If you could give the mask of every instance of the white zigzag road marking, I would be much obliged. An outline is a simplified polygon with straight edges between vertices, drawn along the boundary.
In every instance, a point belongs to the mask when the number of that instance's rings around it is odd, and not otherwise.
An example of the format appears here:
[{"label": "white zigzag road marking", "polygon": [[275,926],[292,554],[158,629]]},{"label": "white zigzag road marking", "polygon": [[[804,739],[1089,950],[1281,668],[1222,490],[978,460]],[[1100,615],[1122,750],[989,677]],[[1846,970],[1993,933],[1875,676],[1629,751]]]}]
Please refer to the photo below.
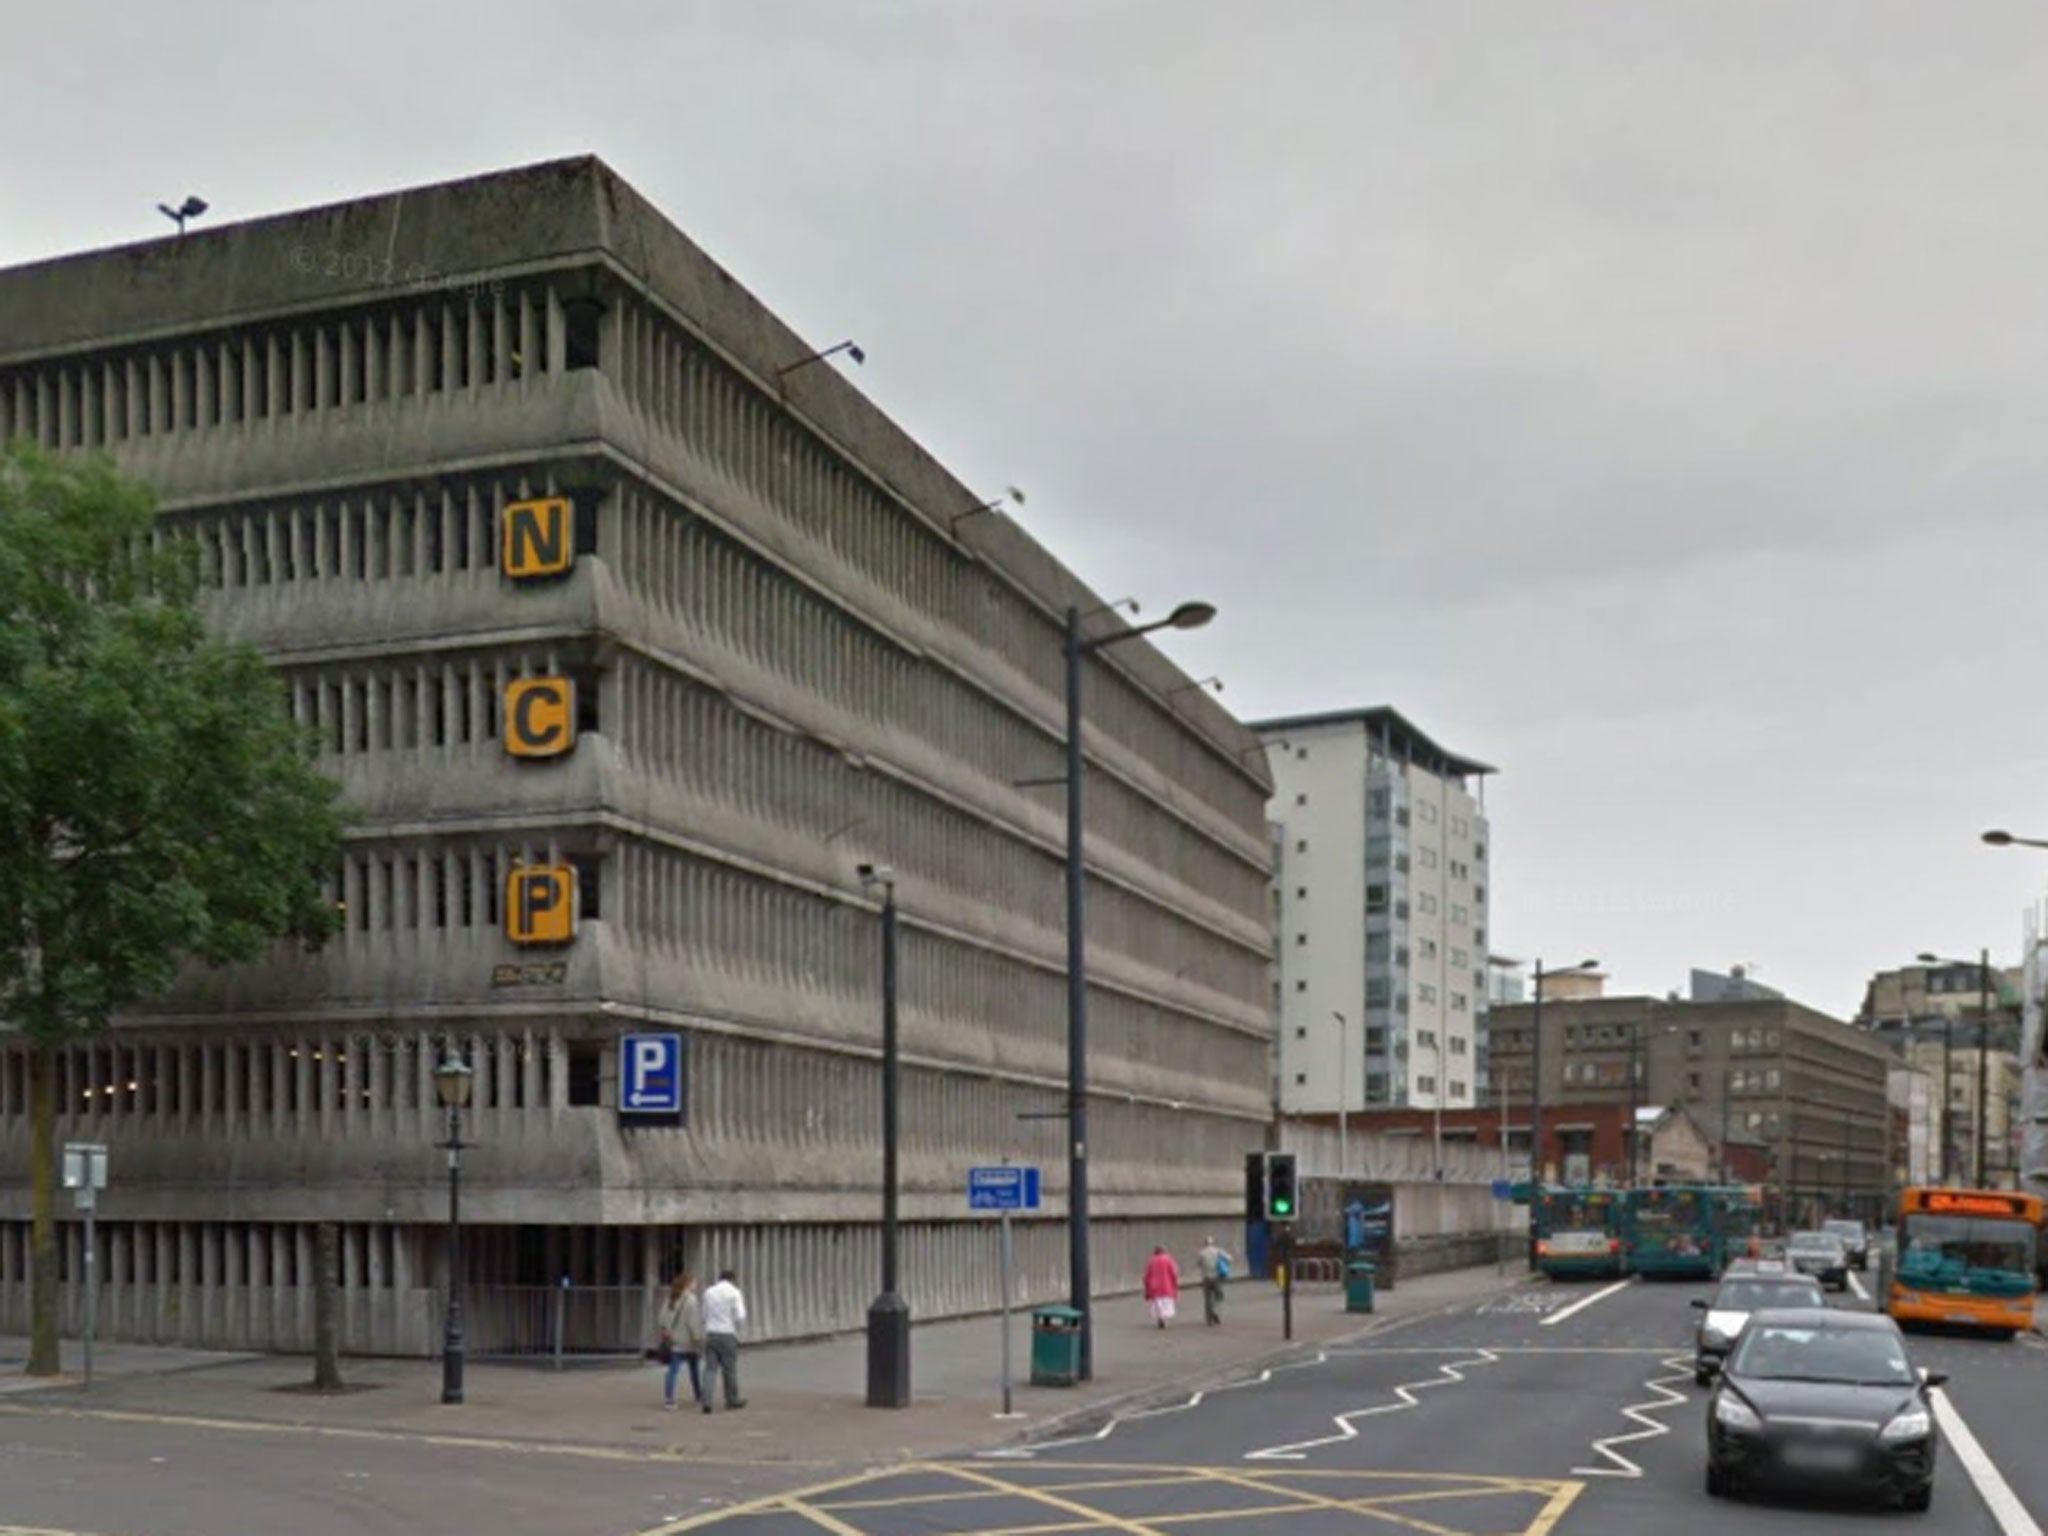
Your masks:
[{"label": "white zigzag road marking", "polygon": [[1624,1417],[1645,1427],[1639,1430],[1595,1441],[1591,1448],[1596,1454],[1607,1459],[1609,1465],[1575,1467],[1573,1475],[1638,1479],[1644,1474],[1640,1466],[1613,1448],[1619,1446],[1660,1437],[1670,1433],[1670,1426],[1648,1415],[1687,1401],[1685,1394],[1671,1390],[1667,1383],[1686,1381],[1692,1374],[1692,1364],[1689,1359],[1673,1356],[1660,1361],[1672,1374],[1645,1381],[1645,1389],[1658,1394],[1658,1399],[1625,1407],[1622,1411]]},{"label": "white zigzag road marking", "polygon": [[1038,1442],[1028,1445],[977,1452],[979,1459],[1027,1460],[1044,1451],[1105,1441],[1121,1424],[1190,1411],[1208,1399],[1223,1392],[1267,1384],[1279,1373],[1321,1366],[1331,1357],[1328,1351],[1319,1350],[1312,1358],[1264,1369],[1258,1375],[1193,1392],[1185,1401],[1111,1417],[1100,1429],[1090,1434]]},{"label": "white zigzag road marking", "polygon": [[1333,1417],[1339,1433],[1310,1440],[1270,1447],[1244,1454],[1246,1460],[1304,1460],[1308,1451],[1357,1438],[1354,1421],[1377,1416],[1411,1410],[1419,1406],[1414,1394],[1420,1391],[1461,1383],[1465,1380],[1461,1368],[1497,1363],[1499,1356],[1491,1350],[1480,1348],[1471,1356],[1439,1365],[1437,1376],[1396,1385],[1392,1390],[1397,1401],[1351,1411]]}]

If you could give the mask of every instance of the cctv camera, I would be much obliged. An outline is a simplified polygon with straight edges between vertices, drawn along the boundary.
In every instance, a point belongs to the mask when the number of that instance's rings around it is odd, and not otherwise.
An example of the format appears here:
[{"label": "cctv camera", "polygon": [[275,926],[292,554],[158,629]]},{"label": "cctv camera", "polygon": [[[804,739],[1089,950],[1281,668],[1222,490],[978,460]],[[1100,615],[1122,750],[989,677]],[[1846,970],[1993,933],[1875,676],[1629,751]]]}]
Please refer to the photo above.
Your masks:
[{"label": "cctv camera", "polygon": [[881,883],[892,882],[894,878],[893,869],[888,866],[863,863],[856,868],[862,883]]}]

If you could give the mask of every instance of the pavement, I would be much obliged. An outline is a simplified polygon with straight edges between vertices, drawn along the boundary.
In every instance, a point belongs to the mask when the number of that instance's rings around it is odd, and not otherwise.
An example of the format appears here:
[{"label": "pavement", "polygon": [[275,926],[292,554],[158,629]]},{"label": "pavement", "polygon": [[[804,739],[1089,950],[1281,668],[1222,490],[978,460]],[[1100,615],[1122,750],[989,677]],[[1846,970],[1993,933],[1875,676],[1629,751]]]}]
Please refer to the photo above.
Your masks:
[{"label": "pavement", "polygon": [[[662,1411],[655,1365],[551,1369],[470,1363],[463,1405],[442,1405],[438,1361],[344,1360],[344,1393],[311,1395],[307,1359],[100,1345],[90,1388],[75,1376],[49,1383],[20,1376],[23,1341],[0,1338],[0,1413],[0,1530],[103,1536],[226,1536],[239,1531],[315,1536],[385,1530],[423,1536],[489,1529],[500,1536],[655,1536],[718,1520],[754,1536],[779,1536],[780,1513],[734,1513],[818,1482],[865,1478],[888,1468],[975,1463],[1042,1441],[1092,1434],[1230,1383],[1388,1337],[1528,1291],[1527,1275],[1488,1267],[1413,1279],[1380,1294],[1374,1315],[1349,1315],[1332,1287],[1303,1288],[1295,1297],[1293,1345],[1283,1339],[1279,1294],[1264,1282],[1233,1283],[1221,1327],[1204,1327],[1196,1292],[1169,1329],[1154,1328],[1135,1296],[1097,1303],[1096,1380],[1066,1389],[1028,1386],[1029,1318],[1013,1320],[1014,1418],[1000,1417],[1000,1322],[992,1317],[926,1324],[913,1334],[913,1404],[898,1411],[865,1408],[865,1343],[859,1336],[743,1350],[744,1411]],[[848,1528],[794,1513],[790,1529]]]}]

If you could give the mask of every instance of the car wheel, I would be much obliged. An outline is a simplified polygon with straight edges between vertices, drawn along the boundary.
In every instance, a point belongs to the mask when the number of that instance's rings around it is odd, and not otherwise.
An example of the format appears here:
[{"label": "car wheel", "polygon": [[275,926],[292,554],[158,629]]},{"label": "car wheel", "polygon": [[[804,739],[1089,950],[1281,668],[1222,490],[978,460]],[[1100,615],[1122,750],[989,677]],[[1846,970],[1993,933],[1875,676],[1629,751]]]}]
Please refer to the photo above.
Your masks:
[{"label": "car wheel", "polygon": [[1931,1482],[1906,1489],[1899,1496],[1898,1501],[1900,1509],[1907,1512],[1924,1513],[1931,1508],[1932,1486]]},{"label": "car wheel", "polygon": [[1713,1373],[1702,1366],[1695,1366],[1694,1379],[1696,1385],[1703,1388],[1710,1387],[1713,1382]]},{"label": "car wheel", "polygon": [[1705,1491],[1710,1498],[1725,1499],[1734,1497],[1734,1489],[1732,1481],[1726,1472],[1709,1461],[1705,1470]]}]

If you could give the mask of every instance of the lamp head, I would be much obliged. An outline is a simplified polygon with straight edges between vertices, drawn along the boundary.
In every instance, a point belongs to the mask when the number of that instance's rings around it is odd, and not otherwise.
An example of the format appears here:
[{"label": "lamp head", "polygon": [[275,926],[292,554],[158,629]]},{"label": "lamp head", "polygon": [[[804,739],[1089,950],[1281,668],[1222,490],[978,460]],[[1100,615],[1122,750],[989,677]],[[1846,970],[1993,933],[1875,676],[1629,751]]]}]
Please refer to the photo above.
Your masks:
[{"label": "lamp head", "polygon": [[1168,617],[1167,626],[1178,630],[1190,630],[1205,626],[1216,617],[1217,610],[1211,603],[1191,601],[1178,605]]},{"label": "lamp head", "polygon": [[1940,957],[1930,952],[1920,952],[1916,958],[1921,964],[1930,965],[1942,963]]},{"label": "lamp head", "polygon": [[2013,836],[2010,832],[2002,829],[1986,830],[1981,835],[1981,841],[1992,846],[2008,846],[2014,841]]},{"label": "lamp head", "polygon": [[451,1050],[436,1067],[433,1074],[438,1097],[443,1108],[460,1109],[469,1105],[474,1082],[474,1072],[458,1052]]}]

